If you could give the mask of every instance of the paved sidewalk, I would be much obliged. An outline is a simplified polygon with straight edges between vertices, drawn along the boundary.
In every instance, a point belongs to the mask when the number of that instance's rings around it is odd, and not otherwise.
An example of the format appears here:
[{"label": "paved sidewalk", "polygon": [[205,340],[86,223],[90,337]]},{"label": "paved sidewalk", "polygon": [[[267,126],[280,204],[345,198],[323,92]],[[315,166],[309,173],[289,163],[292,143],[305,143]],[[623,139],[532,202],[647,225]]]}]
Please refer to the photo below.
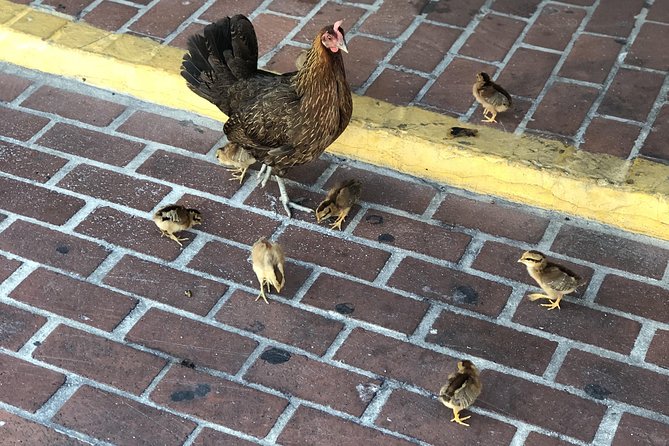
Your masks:
[{"label": "paved sidewalk", "polygon": [[187,37],[222,16],[243,13],[252,18],[258,32],[262,61],[268,68],[279,71],[293,70],[296,55],[307,46],[317,28],[336,19],[344,19],[351,51],[345,60],[349,79],[358,93],[403,105],[417,105],[477,123],[482,119],[481,108],[477,107],[470,92],[475,73],[483,70],[495,75],[514,97],[514,109],[500,116],[498,128],[519,134],[535,134],[558,139],[587,151],[628,159],[641,156],[669,163],[669,150],[665,142],[669,136],[669,107],[667,103],[669,60],[666,44],[669,39],[669,2],[662,0],[565,0],[560,2],[543,0],[363,0],[355,1],[291,0],[37,0],[29,3],[77,17],[99,28],[150,37],[166,44],[184,47]]},{"label": "paved sidewalk", "polygon": [[[363,181],[362,203],[352,212],[343,232],[335,232],[302,213],[287,221],[278,202],[275,183],[256,190],[254,174],[240,187],[214,159],[222,137],[220,122],[142,102],[75,82],[3,64],[0,68],[0,376],[0,444],[55,445],[361,445],[639,445],[667,446],[669,429],[669,243],[621,231],[570,216],[509,203],[330,156],[290,173],[289,192],[313,207],[336,180],[353,177]],[[589,283],[556,311],[546,311],[524,297],[536,288],[516,259],[527,249],[541,249],[584,276]],[[449,422],[451,415],[434,397],[459,358],[471,358],[483,371],[484,391],[471,410],[470,429]],[[260,235],[278,239],[288,255],[287,287],[267,305],[254,300],[257,290],[247,251]],[[150,218],[152,210],[175,201],[200,209],[205,219],[182,249],[161,236]]]}]

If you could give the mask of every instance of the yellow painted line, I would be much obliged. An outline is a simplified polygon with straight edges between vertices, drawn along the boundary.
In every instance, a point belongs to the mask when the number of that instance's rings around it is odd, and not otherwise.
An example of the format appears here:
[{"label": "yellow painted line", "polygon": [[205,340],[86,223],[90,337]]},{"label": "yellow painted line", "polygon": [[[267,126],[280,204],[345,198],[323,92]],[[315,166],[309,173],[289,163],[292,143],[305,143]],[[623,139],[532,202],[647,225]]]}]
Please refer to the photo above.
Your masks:
[{"label": "yellow painted line", "polygon": [[[479,127],[479,137],[462,140],[448,139],[449,127],[463,125],[459,120],[413,107],[399,107],[365,97],[354,97],[354,117],[347,130],[328,150],[332,153],[485,194],[491,194],[519,202],[590,218],[628,230],[669,240],[669,166],[644,160],[624,161],[611,156],[587,153],[555,141],[529,137],[520,137],[487,127]],[[84,81],[88,84],[130,95],[145,101],[193,112],[219,120],[226,118],[216,107],[191,92],[179,73],[183,50],[162,46],[148,39],[110,33],[82,23],[74,23],[68,18],[0,0],[0,60],[33,69]]]}]

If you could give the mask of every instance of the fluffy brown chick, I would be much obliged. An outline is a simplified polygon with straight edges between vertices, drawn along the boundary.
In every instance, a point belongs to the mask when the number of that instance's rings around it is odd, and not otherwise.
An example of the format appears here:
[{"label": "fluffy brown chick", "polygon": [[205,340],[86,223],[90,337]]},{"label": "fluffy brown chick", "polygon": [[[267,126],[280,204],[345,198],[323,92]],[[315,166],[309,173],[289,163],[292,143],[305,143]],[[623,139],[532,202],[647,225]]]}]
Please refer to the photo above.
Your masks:
[{"label": "fluffy brown chick", "polygon": [[248,168],[257,161],[256,159],[239,145],[232,143],[228,143],[227,145],[221,148],[217,149],[216,154],[218,161],[232,172],[232,178],[229,180],[239,180],[240,184],[241,184]]},{"label": "fluffy brown chick", "polygon": [[268,303],[265,293],[264,286],[267,285],[267,292],[271,291],[270,285],[273,285],[278,294],[285,284],[284,266],[285,268],[285,257],[282,247],[277,243],[271,242],[264,238],[261,238],[252,246],[251,255],[253,269],[257,277],[260,284],[260,293],[256,299],[256,302],[261,296],[266,303]]},{"label": "fluffy brown chick", "polygon": [[447,407],[453,410],[454,417],[450,421],[466,426],[470,426],[464,421],[470,418],[469,416],[460,419],[459,412],[471,406],[480,394],[482,389],[482,383],[481,383],[478,370],[470,360],[460,360],[457,365],[458,371],[448,376],[448,383],[441,387],[438,399]]},{"label": "fluffy brown chick", "polygon": [[342,182],[330,189],[324,201],[321,202],[316,209],[315,214],[318,223],[331,217],[337,216],[336,221],[331,226],[332,229],[338,228],[341,231],[341,226],[353,205],[358,201],[361,190],[361,182],[353,179]]},{"label": "fluffy brown chick", "polygon": [[201,214],[198,210],[192,209],[188,209],[183,206],[175,204],[171,204],[160,209],[153,214],[153,220],[161,231],[161,236],[167,236],[178,243],[181,246],[183,246],[181,242],[189,239],[186,238],[179,238],[173,233],[189,229],[189,228],[202,223]]},{"label": "fluffy brown chick", "polygon": [[552,262],[548,261],[545,255],[538,251],[531,250],[525,252],[517,262],[525,264],[529,275],[533,278],[546,294],[536,293],[528,295],[532,301],[539,299],[548,299],[550,303],[541,305],[551,310],[555,308],[560,309],[560,302],[563,296],[573,292],[581,285],[585,283],[578,275],[565,267]]},{"label": "fluffy brown chick", "polygon": [[481,72],[476,75],[476,81],[472,87],[472,91],[475,98],[484,108],[483,115],[485,117],[484,122],[497,122],[495,118],[498,112],[506,111],[512,105],[512,98],[506,90],[496,83],[491,80],[488,74],[484,72]]}]

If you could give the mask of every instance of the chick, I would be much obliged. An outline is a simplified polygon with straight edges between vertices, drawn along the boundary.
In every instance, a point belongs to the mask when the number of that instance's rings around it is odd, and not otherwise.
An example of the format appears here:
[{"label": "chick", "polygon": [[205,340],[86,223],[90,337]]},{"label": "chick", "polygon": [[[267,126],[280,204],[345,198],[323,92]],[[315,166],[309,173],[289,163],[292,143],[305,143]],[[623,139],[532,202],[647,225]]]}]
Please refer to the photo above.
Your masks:
[{"label": "chick", "polygon": [[233,143],[229,143],[224,147],[217,149],[216,156],[219,162],[233,172],[231,180],[239,180],[240,184],[241,184],[248,168],[257,161],[249,152],[248,152],[238,145]]},{"label": "chick", "polygon": [[470,426],[463,421],[469,419],[470,415],[461,419],[458,412],[471,406],[480,394],[482,389],[482,384],[479,377],[479,371],[470,360],[460,360],[457,365],[458,371],[449,375],[448,382],[440,390],[438,399],[447,407],[453,410],[454,418],[450,420],[465,426]]},{"label": "chick", "polygon": [[253,269],[257,277],[260,284],[260,293],[256,299],[256,302],[261,296],[266,303],[268,303],[265,293],[264,287],[267,283],[267,291],[271,291],[271,285],[273,285],[277,293],[281,291],[285,283],[284,266],[285,268],[285,258],[283,250],[279,244],[268,241],[264,238],[261,238],[252,246],[251,255]]},{"label": "chick", "polygon": [[484,72],[479,72],[476,77],[476,81],[472,87],[472,91],[475,98],[484,108],[483,116],[485,117],[484,122],[497,122],[495,118],[498,112],[506,111],[512,105],[512,98],[506,90],[491,80],[488,74]]},{"label": "chick", "polygon": [[160,230],[163,236],[167,236],[175,241],[181,246],[183,246],[181,242],[187,240],[187,238],[180,238],[174,235],[175,232],[183,231],[200,224],[202,220],[200,212],[194,209],[188,209],[180,205],[172,204],[158,210],[153,216],[153,220]]},{"label": "chick", "polygon": [[531,250],[524,253],[518,262],[526,265],[529,275],[533,278],[546,294],[535,293],[528,295],[532,301],[539,299],[548,299],[550,304],[540,304],[550,310],[556,308],[560,309],[560,302],[563,296],[572,292],[581,285],[585,283],[577,274],[562,266],[548,261],[545,255],[540,252]]},{"label": "chick", "polygon": [[318,223],[336,215],[337,219],[331,226],[332,229],[337,228],[341,230],[341,226],[353,205],[358,201],[361,190],[361,182],[355,179],[351,179],[340,183],[330,189],[324,201],[321,202],[316,209],[315,214]]}]

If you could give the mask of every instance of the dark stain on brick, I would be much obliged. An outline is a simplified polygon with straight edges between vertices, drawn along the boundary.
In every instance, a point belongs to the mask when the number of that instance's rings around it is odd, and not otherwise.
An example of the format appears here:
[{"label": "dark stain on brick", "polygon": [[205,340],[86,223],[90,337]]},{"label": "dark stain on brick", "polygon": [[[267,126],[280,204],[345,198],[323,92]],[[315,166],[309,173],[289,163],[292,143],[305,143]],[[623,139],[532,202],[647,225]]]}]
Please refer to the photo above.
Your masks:
[{"label": "dark stain on brick", "polygon": [[471,286],[466,285],[462,286],[457,286],[454,291],[452,295],[452,299],[456,302],[462,304],[477,304],[479,295]]},{"label": "dark stain on brick", "polygon": [[335,305],[335,310],[340,314],[345,315],[349,315],[353,313],[355,309],[353,305],[349,303],[340,303]]},{"label": "dark stain on brick", "polygon": [[379,215],[373,214],[369,214],[365,219],[365,221],[372,225],[381,224],[383,223],[383,217]]},{"label": "dark stain on brick", "polygon": [[383,233],[378,236],[378,241],[384,243],[393,243],[395,239],[396,238],[392,235],[387,233]]},{"label": "dark stain on brick", "polygon": [[69,251],[69,247],[65,245],[59,245],[56,249],[56,251],[62,254],[67,254]]},{"label": "dark stain on brick", "polygon": [[248,329],[253,333],[257,333],[261,332],[265,330],[265,325],[261,322],[257,320],[255,320],[249,327]]},{"label": "dark stain on brick", "polygon": [[192,361],[188,359],[183,359],[180,363],[180,365],[193,369],[197,368],[196,367],[195,363]]},{"label": "dark stain on brick", "polygon": [[197,398],[206,396],[211,390],[210,385],[206,384],[198,384],[195,390],[186,390],[174,392],[170,395],[170,399],[175,402],[185,401],[189,401]]},{"label": "dark stain on brick", "polygon": [[275,348],[270,348],[262,353],[260,357],[263,360],[273,365],[278,364],[284,363],[290,360],[291,356],[290,352],[281,349]]},{"label": "dark stain on brick", "polygon": [[608,397],[612,392],[600,385],[595,383],[591,383],[584,386],[584,391],[590,396],[598,400],[602,400]]}]

